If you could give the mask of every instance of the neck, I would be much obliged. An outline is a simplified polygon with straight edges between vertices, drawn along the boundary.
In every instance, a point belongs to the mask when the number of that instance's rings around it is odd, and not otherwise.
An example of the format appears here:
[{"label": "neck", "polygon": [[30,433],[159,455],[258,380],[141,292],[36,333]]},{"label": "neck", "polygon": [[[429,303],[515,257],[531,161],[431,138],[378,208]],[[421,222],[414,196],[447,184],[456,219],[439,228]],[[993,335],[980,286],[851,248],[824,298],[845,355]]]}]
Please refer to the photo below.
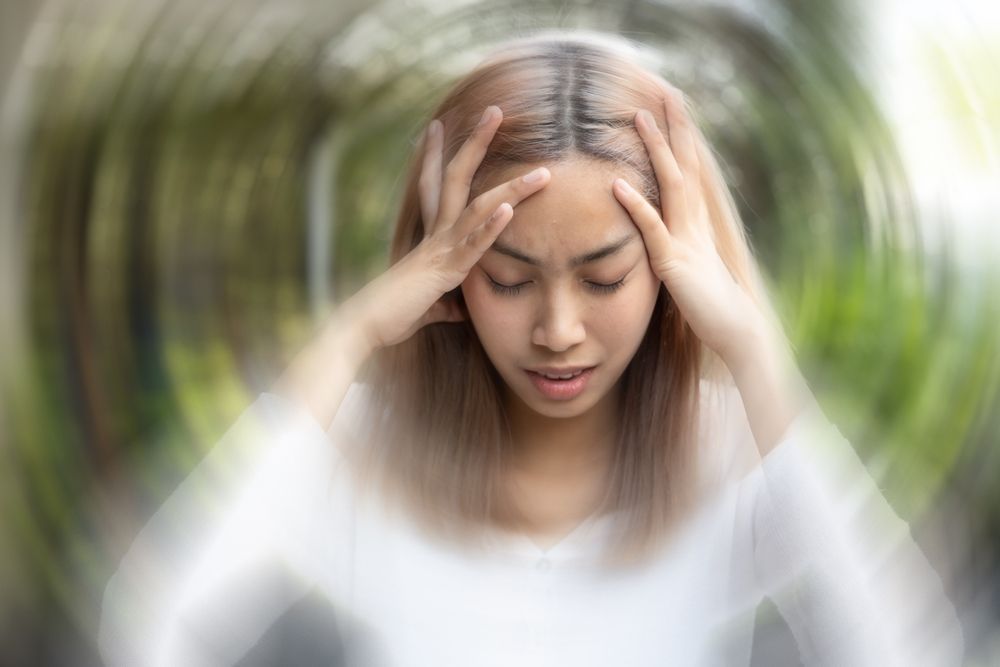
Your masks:
[{"label": "neck", "polygon": [[616,391],[611,391],[586,412],[575,417],[561,418],[545,416],[536,412],[515,396],[508,396],[508,412],[511,424],[513,450],[511,464],[517,470],[531,475],[561,477],[602,473],[610,467],[613,454],[618,423]]}]

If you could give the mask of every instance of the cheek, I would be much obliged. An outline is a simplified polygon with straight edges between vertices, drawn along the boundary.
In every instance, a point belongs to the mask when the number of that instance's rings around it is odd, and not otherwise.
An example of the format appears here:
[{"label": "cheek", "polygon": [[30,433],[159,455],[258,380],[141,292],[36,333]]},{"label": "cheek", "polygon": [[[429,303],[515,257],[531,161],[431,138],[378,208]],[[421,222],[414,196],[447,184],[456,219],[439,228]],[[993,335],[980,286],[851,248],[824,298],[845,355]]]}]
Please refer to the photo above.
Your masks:
[{"label": "cheek", "polygon": [[635,292],[634,296],[636,308],[648,322],[660,291],[662,283],[649,266],[647,262],[644,262],[636,268]]},{"label": "cheek", "polygon": [[462,285],[462,291],[471,324],[486,350],[499,350],[510,344],[516,338],[508,334],[517,330],[520,322],[519,311],[514,304],[504,303],[511,300],[496,295],[489,287],[469,277]]},{"label": "cheek", "polygon": [[660,287],[660,281],[648,270],[634,277],[627,286],[623,288],[617,298],[612,298],[603,310],[596,323],[603,331],[606,337],[614,338],[628,346],[640,342],[648,326]]},{"label": "cheek", "polygon": [[502,316],[501,310],[496,307],[496,295],[480,280],[476,280],[470,275],[461,285],[463,297],[471,320],[477,331],[488,331]]}]

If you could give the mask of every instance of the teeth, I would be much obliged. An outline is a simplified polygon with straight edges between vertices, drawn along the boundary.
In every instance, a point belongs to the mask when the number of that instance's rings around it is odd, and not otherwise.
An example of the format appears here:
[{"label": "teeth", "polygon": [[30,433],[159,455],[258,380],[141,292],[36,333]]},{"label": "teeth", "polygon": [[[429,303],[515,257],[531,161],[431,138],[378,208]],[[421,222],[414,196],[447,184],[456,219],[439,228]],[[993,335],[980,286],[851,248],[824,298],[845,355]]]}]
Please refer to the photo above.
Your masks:
[{"label": "teeth", "polygon": [[549,379],[558,380],[563,380],[570,379],[579,375],[583,372],[582,370],[575,373],[564,375],[558,375],[558,376],[541,373],[540,374]]}]

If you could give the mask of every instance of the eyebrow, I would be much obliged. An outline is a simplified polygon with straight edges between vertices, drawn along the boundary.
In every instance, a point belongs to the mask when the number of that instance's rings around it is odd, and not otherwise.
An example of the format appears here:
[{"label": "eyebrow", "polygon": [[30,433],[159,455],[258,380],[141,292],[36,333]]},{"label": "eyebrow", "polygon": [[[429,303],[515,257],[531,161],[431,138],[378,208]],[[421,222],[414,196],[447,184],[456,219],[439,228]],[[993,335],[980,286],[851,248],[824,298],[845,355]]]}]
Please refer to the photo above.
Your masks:
[{"label": "eyebrow", "polygon": [[[632,241],[638,237],[637,233],[632,232],[609,244],[571,259],[569,263],[570,269],[586,264],[592,263],[610,256],[616,254]],[[497,240],[489,249],[533,266],[543,267],[545,262],[527,255],[519,250],[506,245]]]}]

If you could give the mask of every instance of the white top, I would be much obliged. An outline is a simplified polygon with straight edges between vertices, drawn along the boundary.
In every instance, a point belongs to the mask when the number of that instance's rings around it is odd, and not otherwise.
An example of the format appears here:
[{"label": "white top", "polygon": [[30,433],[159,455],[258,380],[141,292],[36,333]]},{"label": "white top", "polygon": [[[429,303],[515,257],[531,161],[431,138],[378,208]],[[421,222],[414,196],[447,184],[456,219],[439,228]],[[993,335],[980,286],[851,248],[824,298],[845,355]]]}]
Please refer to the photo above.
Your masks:
[{"label": "white top", "polygon": [[336,444],[339,428],[358,428],[350,422],[367,390],[354,383],[327,433],[302,407],[274,394],[261,394],[141,531],[106,589],[99,646],[109,666],[234,665],[294,602],[310,591],[328,599],[342,634],[348,627],[348,664],[409,666],[749,665],[756,607],[765,595],[772,598],[791,629],[806,665],[958,665],[964,652],[960,627],[939,579],[850,446],[815,404],[796,418],[773,450],[760,461],[737,390],[707,391],[703,381],[704,450],[722,490],[696,514],[677,542],[646,566],[616,573],[599,568],[597,558],[613,518],[589,519],[547,551],[527,538],[497,535],[488,556],[428,539],[407,519],[358,500],[350,471]]}]

